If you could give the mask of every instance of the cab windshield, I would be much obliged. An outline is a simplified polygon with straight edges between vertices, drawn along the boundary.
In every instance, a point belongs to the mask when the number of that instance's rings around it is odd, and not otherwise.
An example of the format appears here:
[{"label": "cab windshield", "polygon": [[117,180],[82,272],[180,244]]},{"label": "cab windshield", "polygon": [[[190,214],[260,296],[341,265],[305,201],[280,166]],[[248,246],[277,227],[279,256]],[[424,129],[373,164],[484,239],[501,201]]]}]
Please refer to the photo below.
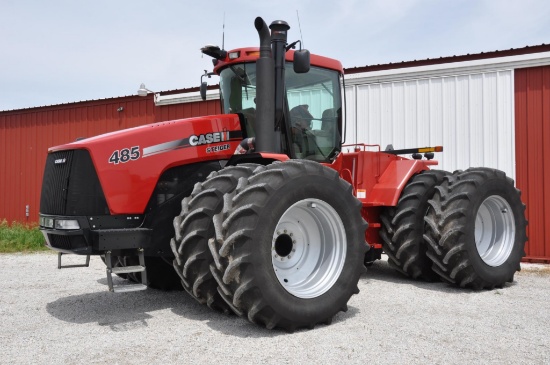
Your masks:
[{"label": "cab windshield", "polygon": [[[286,84],[286,103],[290,119],[292,148],[296,157],[309,159],[321,162],[329,162],[337,153],[340,149],[341,135],[340,131],[342,110],[339,77],[339,72],[311,66],[310,72],[303,74],[294,73],[291,63],[287,63],[285,72]],[[254,136],[254,129],[256,121],[256,63],[233,64],[220,73],[220,86],[222,107],[225,114],[238,113],[244,118],[247,136]]]}]

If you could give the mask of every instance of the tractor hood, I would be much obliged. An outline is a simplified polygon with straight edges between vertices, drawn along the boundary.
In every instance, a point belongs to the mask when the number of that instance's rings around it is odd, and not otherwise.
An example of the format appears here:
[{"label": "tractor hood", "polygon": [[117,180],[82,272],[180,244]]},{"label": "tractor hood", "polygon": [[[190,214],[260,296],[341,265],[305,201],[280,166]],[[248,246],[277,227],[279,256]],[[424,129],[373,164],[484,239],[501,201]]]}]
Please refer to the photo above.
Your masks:
[{"label": "tractor hood", "polygon": [[[162,173],[172,167],[213,160],[226,160],[230,158],[243,137],[238,114],[201,117],[161,122],[109,133],[50,148],[48,154],[69,150],[88,150],[109,207],[111,214],[125,214],[142,213]],[[63,158],[55,163],[64,164]]]}]

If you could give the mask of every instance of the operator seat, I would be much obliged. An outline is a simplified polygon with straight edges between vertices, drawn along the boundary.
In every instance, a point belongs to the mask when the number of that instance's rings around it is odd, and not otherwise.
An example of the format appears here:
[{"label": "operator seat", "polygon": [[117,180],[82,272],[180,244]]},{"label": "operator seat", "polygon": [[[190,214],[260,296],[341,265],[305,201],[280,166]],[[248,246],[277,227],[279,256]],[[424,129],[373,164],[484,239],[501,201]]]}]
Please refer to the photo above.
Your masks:
[{"label": "operator seat", "polygon": [[307,133],[311,128],[311,121],[313,117],[308,110],[309,106],[305,104],[293,107],[290,111],[291,126],[293,143],[295,151],[298,157],[303,158],[316,152],[312,149],[314,143],[310,143]]},{"label": "operator seat", "polygon": [[331,134],[333,133],[336,127],[337,121],[337,116],[335,108],[330,108],[323,111],[321,120],[322,120],[321,126],[321,130],[329,132]]}]

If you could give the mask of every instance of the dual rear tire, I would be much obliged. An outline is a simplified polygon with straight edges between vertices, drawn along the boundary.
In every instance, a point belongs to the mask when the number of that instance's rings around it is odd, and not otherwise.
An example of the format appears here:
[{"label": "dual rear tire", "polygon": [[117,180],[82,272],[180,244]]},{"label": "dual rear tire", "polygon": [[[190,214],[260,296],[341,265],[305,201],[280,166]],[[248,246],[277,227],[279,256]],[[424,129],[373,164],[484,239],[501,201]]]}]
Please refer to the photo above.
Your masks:
[{"label": "dual rear tire", "polygon": [[457,171],[453,174],[435,170],[425,171],[413,177],[405,187],[396,207],[386,208],[381,215],[382,229],[380,234],[390,265],[407,276],[431,281],[440,279],[459,286],[477,289],[491,289],[512,281],[516,271],[520,270],[520,262],[524,254],[526,221],[524,216],[525,206],[521,201],[519,191],[514,186],[513,180],[507,177],[503,171],[487,168],[473,168],[463,171]]},{"label": "dual rear tire", "polygon": [[450,173],[439,170],[426,170],[412,177],[405,187],[398,201],[397,206],[384,208],[379,216],[383,226],[380,233],[384,251],[387,255],[390,266],[408,277],[430,281],[438,280],[439,276],[432,269],[432,262],[426,254],[427,246],[424,241],[424,218],[430,207],[428,202],[434,194],[437,186],[441,184],[445,176]]},{"label": "dual rear tire", "polygon": [[514,182],[501,171],[487,168],[472,168],[448,176],[436,189],[434,196],[429,202],[430,208],[425,218],[426,228],[424,239],[427,244],[427,254],[433,262],[432,269],[444,280],[450,283],[475,289],[491,289],[495,287],[501,287],[514,279],[515,272],[520,270],[520,261],[525,255],[524,247],[527,240],[526,233],[525,205],[521,202],[519,190],[514,187]]}]

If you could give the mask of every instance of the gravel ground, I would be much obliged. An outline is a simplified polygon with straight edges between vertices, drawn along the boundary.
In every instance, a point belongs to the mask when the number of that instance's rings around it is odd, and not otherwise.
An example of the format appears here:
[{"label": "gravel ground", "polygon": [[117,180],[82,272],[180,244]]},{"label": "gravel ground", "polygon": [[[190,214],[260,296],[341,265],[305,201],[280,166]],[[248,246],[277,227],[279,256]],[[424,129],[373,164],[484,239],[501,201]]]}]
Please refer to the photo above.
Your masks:
[{"label": "gravel ground", "polygon": [[[51,253],[0,255],[0,363],[5,364],[95,364],[228,363],[253,363],[274,364],[297,363],[366,363],[409,364],[520,363],[535,364],[550,363],[550,268],[540,265],[524,265],[515,282],[502,289],[478,292],[456,289],[443,283],[424,283],[405,279],[390,269],[384,261],[376,262],[358,283],[361,293],[350,300],[348,312],[338,314],[330,326],[321,325],[312,330],[301,330],[292,334],[260,328],[241,318],[216,313],[199,304],[183,292],[163,292],[151,289],[139,292],[115,294],[106,291],[105,266],[98,257],[92,257],[90,268],[57,270],[57,257]],[[65,256],[67,263],[82,257]]]}]

